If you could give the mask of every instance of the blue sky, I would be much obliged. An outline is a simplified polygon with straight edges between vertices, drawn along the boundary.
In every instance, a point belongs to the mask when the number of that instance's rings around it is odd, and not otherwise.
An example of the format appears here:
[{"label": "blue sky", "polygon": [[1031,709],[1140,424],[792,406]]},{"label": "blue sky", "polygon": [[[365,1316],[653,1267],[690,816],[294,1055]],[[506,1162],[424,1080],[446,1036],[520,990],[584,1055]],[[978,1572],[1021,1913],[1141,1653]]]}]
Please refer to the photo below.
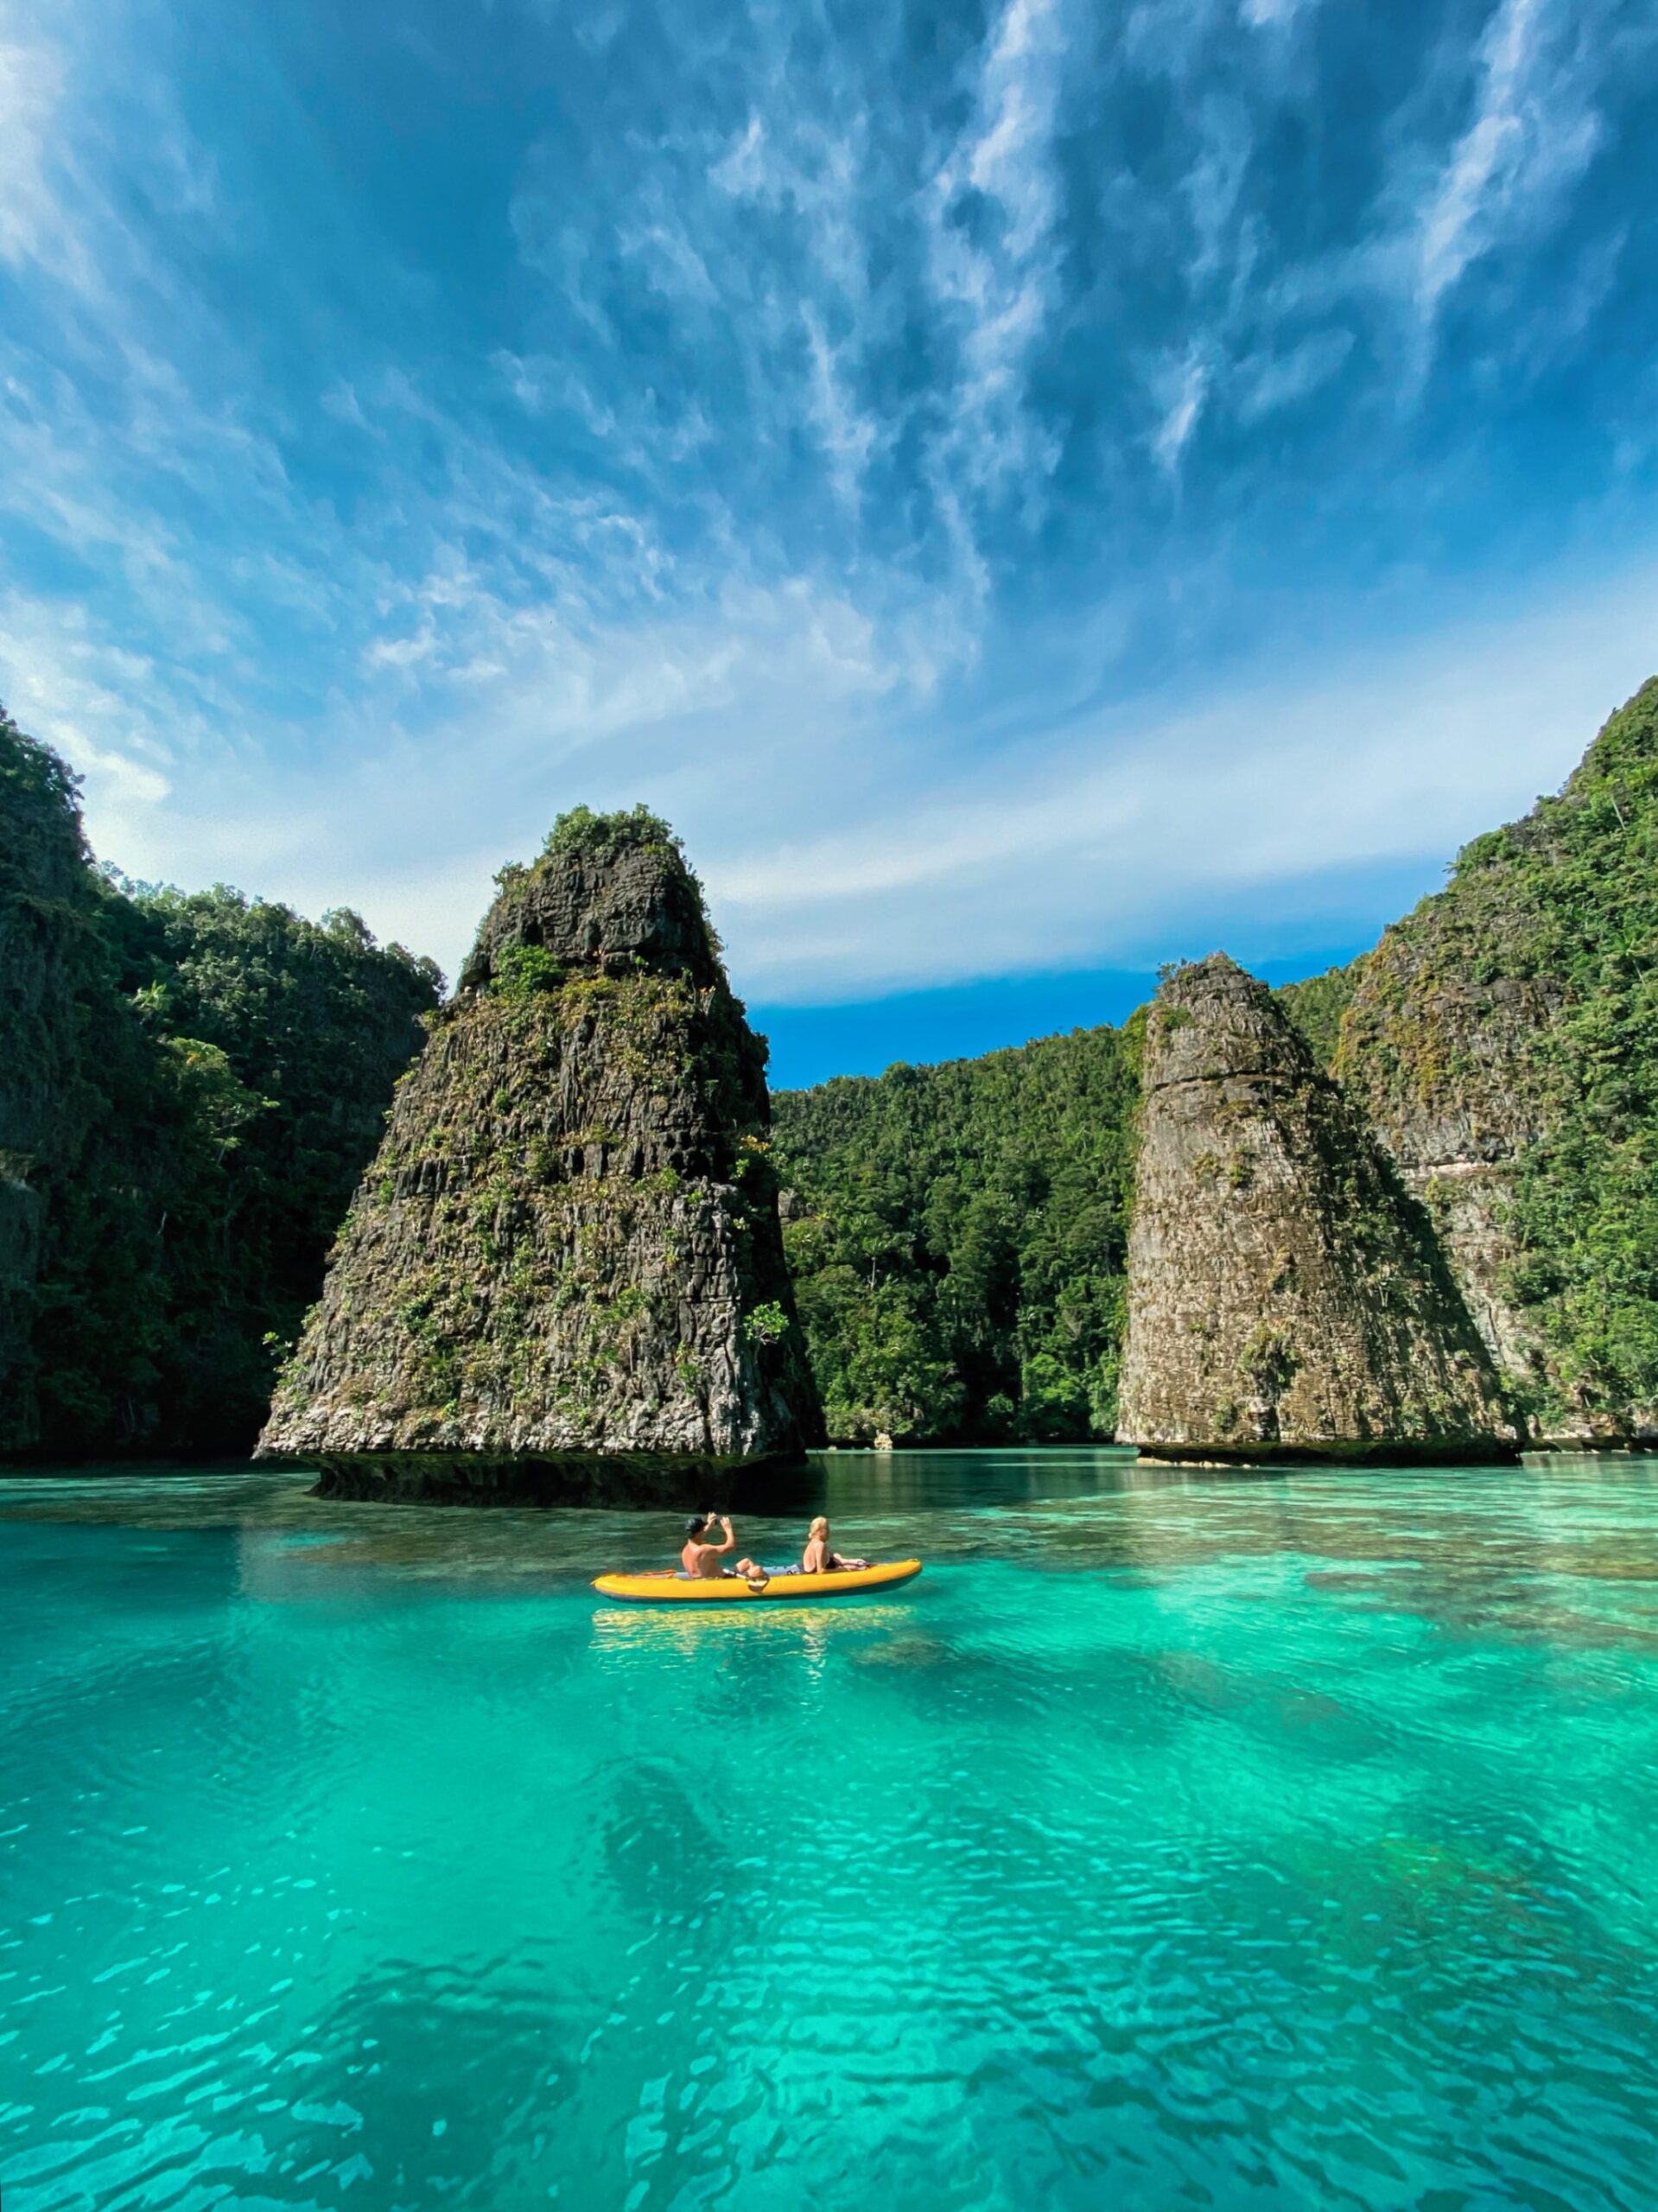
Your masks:
[{"label": "blue sky", "polygon": [[593,4],[178,0],[0,1],[0,697],[80,767],[97,849],[133,874],[359,907],[376,928],[455,966],[503,859],[530,855],[562,808],[651,802],[683,832],[784,1080],[983,1046],[1125,1011],[1159,960],[1219,944],[1280,975],[1346,956],[1436,880],[1457,843],[1560,783],[1602,719],[1658,662],[1658,22],[1648,1],[1179,0],[1013,0],[1009,6]]}]

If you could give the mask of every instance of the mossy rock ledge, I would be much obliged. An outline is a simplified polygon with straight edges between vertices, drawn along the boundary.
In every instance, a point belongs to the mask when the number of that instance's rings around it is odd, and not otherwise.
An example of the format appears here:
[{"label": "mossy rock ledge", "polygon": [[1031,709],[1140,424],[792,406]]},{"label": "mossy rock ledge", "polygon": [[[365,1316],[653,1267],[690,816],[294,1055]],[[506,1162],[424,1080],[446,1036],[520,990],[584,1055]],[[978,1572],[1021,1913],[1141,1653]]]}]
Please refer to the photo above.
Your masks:
[{"label": "mossy rock ledge", "polygon": [[1160,988],[1147,1020],[1137,1187],[1128,1255],[1128,1316],[1117,1438],[1156,1458],[1215,1462],[1299,1459],[1443,1462],[1513,1457],[1522,1440],[1485,1345],[1448,1271],[1429,1225],[1360,1118],[1313,1058],[1267,988],[1220,954],[1175,970]]},{"label": "mossy rock ledge", "polygon": [[651,1499],[712,1503],[702,1493],[733,1470],[792,1463],[823,1439],[823,1425],[781,1249],[762,1045],[728,988],[697,884],[667,827],[645,812],[598,817],[581,810],[561,820],[533,866],[506,868],[452,1001],[435,1014],[422,1055],[398,1087],[382,1143],[337,1239],[321,1297],[280,1381],[258,1452],[317,1465],[325,1494],[479,1503]]}]

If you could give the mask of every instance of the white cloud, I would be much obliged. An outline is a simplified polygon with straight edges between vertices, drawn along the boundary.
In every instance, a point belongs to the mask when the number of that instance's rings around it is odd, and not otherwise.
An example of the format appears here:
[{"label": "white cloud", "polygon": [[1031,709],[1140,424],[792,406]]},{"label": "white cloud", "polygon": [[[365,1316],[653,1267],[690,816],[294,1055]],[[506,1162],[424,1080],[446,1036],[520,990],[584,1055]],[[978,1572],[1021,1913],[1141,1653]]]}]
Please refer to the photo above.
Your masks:
[{"label": "white cloud", "polygon": [[1183,360],[1161,379],[1166,395],[1163,415],[1153,440],[1153,448],[1159,466],[1172,476],[1178,475],[1183,454],[1199,422],[1210,378],[1210,368],[1202,349],[1195,343]]},{"label": "white cloud", "polygon": [[1288,25],[1303,9],[1317,4],[1317,0],[1242,0],[1240,13],[1242,21],[1249,27],[1262,29]]},{"label": "white cloud", "polygon": [[56,200],[47,172],[56,112],[61,94],[63,70],[60,58],[50,50],[12,36],[10,10],[0,11],[0,257],[15,264],[40,255],[58,227]]},{"label": "white cloud", "polygon": [[1238,413],[1245,423],[1256,421],[1309,395],[1339,372],[1355,343],[1350,330],[1331,328],[1311,335],[1280,355],[1255,359],[1240,364],[1236,376],[1239,390]]},{"label": "white cloud", "polygon": [[[1057,459],[1056,449],[1026,409],[1027,366],[1055,303],[1058,264],[1054,233],[1060,206],[1053,145],[1066,45],[1058,0],[1010,0],[982,54],[969,123],[939,166],[930,188],[929,268],[934,294],[959,331],[960,360],[953,396],[953,420],[935,459],[961,495],[1001,489],[1016,475],[1027,501]],[[975,194],[991,210],[988,219],[980,211]]]},{"label": "white cloud", "polygon": [[[1087,229],[1060,166],[1085,160],[1090,19],[1056,0],[1008,0],[934,101],[899,114],[882,60],[831,40],[804,69],[801,10],[759,10],[733,30],[720,81],[749,72],[739,101],[653,138],[619,132],[530,154],[511,212],[539,309],[487,327],[475,356],[376,325],[316,347],[314,384],[267,389],[260,333],[218,321],[180,257],[130,231],[67,61],[0,78],[0,248],[29,260],[39,327],[0,346],[0,502],[53,543],[60,578],[0,600],[0,681],[17,714],[84,768],[94,840],[134,873],[198,882],[222,875],[314,911],[342,901],[454,968],[503,859],[531,852],[563,806],[651,801],[680,825],[716,893],[740,988],[810,998],[1174,950],[1228,901],[1306,912],[1315,876],[1420,862],[1556,780],[1611,698],[1643,674],[1651,601],[1645,577],[1407,646],[1388,640],[1338,666],[1304,647],[1305,596],[1265,607],[1252,690],[1229,690],[1194,602],[1247,591],[1262,454],[1294,434],[1293,404],[1377,349],[1364,315],[1432,323],[1478,257],[1553,217],[1599,140],[1596,62],[1562,7],[1503,0],[1482,44],[1457,54],[1469,109],[1447,137],[1442,101],[1410,111],[1370,230],[1287,280],[1271,265],[1251,163],[1261,141],[1252,87],[1199,67],[1225,36],[1280,96],[1312,41],[1242,40],[1232,0],[1140,10],[1137,54],[1169,91],[1167,166],[1121,189],[1135,236],[1088,239],[1108,308],[1085,329],[1101,474],[1067,490],[1036,389],[1083,321],[1066,243]],[[222,221],[212,171],[147,79],[135,105],[165,142],[143,174],[181,225]],[[1213,466],[1228,467],[1229,520],[1197,546],[1180,540]],[[1585,266],[1572,311],[1586,326],[1617,271],[1616,251]],[[73,315],[60,311],[62,238],[73,232],[89,277]],[[630,354],[626,315],[642,304],[663,348]],[[1287,25],[1291,0],[1244,0],[1247,26]],[[1125,305],[1154,280],[1164,301],[1148,335]],[[1045,567],[1044,520],[1089,544]],[[1166,518],[1180,485],[1178,526],[1153,541],[1134,502]],[[1373,469],[1331,496],[1381,496]],[[1153,699],[1147,634],[1171,688]],[[1227,446],[1278,416],[1242,461]]]},{"label": "white cloud", "polygon": [[1418,212],[1413,286],[1419,311],[1428,322],[1471,264],[1513,232],[1531,231],[1546,221],[1552,207],[1580,177],[1600,143],[1604,125],[1596,105],[1592,51],[1582,41],[1580,12],[1550,0],[1503,0],[1482,39],[1473,114]]},{"label": "white cloud", "polygon": [[893,734],[925,705],[907,664],[863,615],[807,588],[734,596],[714,632],[689,621],[585,639],[481,601],[460,611],[473,651],[487,638],[500,665],[436,726],[404,728],[368,697],[328,754],[275,771],[268,760],[156,747],[169,705],[153,671],[100,664],[79,632],[21,629],[15,601],[0,621],[0,671],[19,655],[42,677],[19,711],[87,772],[88,822],[97,849],[135,873],[196,882],[225,877],[314,911],[343,901],[453,970],[487,900],[493,868],[535,849],[554,814],[572,803],[657,804],[682,829],[709,885],[739,988],[765,1001],[830,1000],[1039,967],[1140,964],[1224,937],[1242,957],[1293,950],[1299,918],[1320,905],[1357,935],[1379,928],[1375,871],[1420,871],[1560,781],[1609,709],[1648,673],[1658,575],[1546,592],[1505,619],[1236,681],[1224,696],[1035,723],[969,766],[940,728],[899,748]]},{"label": "white cloud", "polygon": [[158,734],[177,711],[152,661],[101,638],[81,612],[60,603],[36,601],[15,589],[0,597],[0,696],[21,728],[55,747],[86,779],[86,806],[123,842],[152,835],[158,809],[171,792],[173,750]]},{"label": "white cloud", "polygon": [[1350,879],[1332,894],[1344,926],[1370,935],[1394,915],[1375,905],[1377,873],[1426,874],[1469,836],[1526,809],[1537,791],[1559,785],[1610,709],[1651,672],[1658,571],[1539,597],[1506,618],[1265,677],[1210,703],[1159,714],[1143,709],[1083,722],[1012,780],[970,798],[943,785],[864,822],[708,871],[741,987],[764,1001],[832,999],[1063,965],[1139,966],[1197,949],[1248,912],[1242,956],[1263,959],[1290,949],[1318,879]]},{"label": "white cloud", "polygon": [[830,463],[832,481],[838,497],[854,517],[861,505],[863,475],[880,435],[874,418],[859,410],[848,394],[846,369],[839,351],[829,341],[820,316],[810,307],[803,310],[812,365],[810,385],[811,412]]}]

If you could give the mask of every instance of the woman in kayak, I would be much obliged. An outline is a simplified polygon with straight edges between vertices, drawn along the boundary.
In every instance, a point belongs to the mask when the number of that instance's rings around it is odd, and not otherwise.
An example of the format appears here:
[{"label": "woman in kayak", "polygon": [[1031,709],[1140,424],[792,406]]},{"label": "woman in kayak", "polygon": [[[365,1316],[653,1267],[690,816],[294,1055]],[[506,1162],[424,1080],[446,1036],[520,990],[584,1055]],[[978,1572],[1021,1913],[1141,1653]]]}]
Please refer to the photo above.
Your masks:
[{"label": "woman in kayak", "polygon": [[826,1517],[819,1516],[811,1522],[807,1542],[801,1562],[801,1571],[808,1574],[835,1571],[857,1571],[867,1567],[869,1563],[861,1558],[843,1558],[832,1549],[829,1524]]}]

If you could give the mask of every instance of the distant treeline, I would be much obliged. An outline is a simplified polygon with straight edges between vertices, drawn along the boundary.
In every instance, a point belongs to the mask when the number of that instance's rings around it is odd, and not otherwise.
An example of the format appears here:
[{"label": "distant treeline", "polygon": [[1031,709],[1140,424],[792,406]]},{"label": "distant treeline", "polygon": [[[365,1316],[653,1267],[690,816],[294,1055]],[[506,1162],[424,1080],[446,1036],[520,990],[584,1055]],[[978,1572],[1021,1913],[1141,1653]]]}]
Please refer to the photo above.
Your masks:
[{"label": "distant treeline", "polygon": [[432,963],[377,944],[358,916],[341,909],[318,924],[223,887],[196,894],[124,883],[93,866],[83,839],[74,779],[56,755],[0,715],[0,1451],[67,1456],[248,1448],[264,1414],[276,1363],[320,1287],[327,1246],[378,1135],[394,1081],[422,1040],[421,1015],[437,1003],[441,978]]},{"label": "distant treeline", "polygon": [[1083,1030],[974,1059],[920,1068],[896,1065],[878,1078],[841,1078],[774,1099],[774,1154],[785,1192],[785,1241],[831,1437],[1058,1440],[1110,1433],[1115,1418],[1136,1086],[1136,1028]]}]

